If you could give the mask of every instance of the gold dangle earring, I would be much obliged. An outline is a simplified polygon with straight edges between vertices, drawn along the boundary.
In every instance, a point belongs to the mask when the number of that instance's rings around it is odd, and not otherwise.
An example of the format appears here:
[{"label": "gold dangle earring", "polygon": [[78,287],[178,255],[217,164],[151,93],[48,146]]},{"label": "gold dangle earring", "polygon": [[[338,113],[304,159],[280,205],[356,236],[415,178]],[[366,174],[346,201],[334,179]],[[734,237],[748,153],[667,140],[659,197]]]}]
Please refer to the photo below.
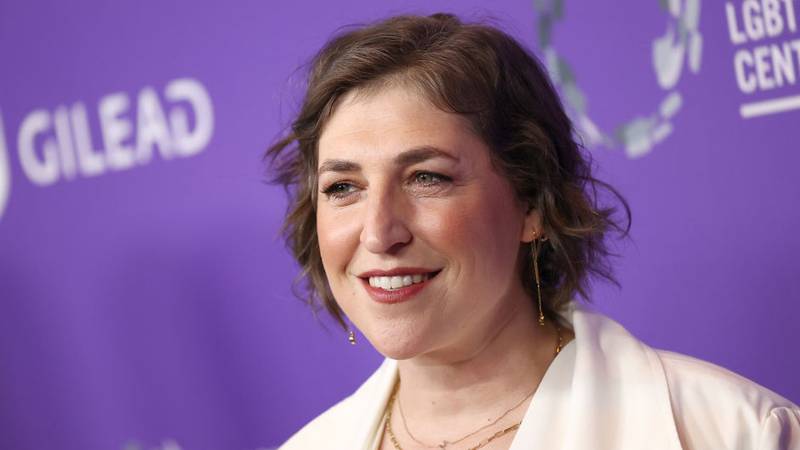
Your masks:
[{"label": "gold dangle earring", "polygon": [[534,239],[531,245],[535,279],[537,294],[538,308],[539,314],[538,321],[540,326],[545,326],[545,317],[543,313],[543,309],[541,291],[541,282],[539,270],[538,265],[539,243],[540,241],[537,237],[538,232],[534,234]]},{"label": "gold dangle earring", "polygon": [[348,341],[351,345],[355,345],[356,343],[355,334],[353,330],[351,328],[348,332]]}]

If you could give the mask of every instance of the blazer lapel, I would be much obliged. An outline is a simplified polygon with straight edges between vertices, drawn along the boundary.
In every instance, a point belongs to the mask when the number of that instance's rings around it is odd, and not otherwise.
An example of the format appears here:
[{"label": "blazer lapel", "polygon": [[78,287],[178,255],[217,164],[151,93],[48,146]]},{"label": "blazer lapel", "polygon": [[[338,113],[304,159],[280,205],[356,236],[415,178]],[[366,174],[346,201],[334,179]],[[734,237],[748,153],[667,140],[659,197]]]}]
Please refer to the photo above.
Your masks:
[{"label": "blazer lapel", "polygon": [[350,430],[342,430],[343,433],[348,431],[352,439],[348,449],[359,450],[370,450],[375,436],[382,421],[385,409],[394,386],[396,383],[398,374],[396,361],[387,358],[373,375],[353,394],[354,406],[354,417],[352,418]]},{"label": "blazer lapel", "polygon": [[617,323],[601,315],[576,307],[568,317],[574,328],[576,339],[567,345],[553,362],[543,378],[511,446],[511,450],[574,450],[597,449],[633,450],[649,449],[680,450],[681,446],[673,416],[666,378],[657,353],[633,337]]}]

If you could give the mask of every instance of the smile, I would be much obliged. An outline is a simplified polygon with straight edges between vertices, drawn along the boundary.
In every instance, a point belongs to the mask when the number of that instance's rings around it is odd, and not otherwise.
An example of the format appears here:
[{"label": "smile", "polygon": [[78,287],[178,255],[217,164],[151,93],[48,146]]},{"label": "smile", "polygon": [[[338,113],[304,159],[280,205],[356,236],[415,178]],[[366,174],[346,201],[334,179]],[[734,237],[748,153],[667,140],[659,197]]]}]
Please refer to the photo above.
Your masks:
[{"label": "smile", "polygon": [[366,291],[373,300],[379,303],[388,304],[394,304],[407,301],[412,299],[430,283],[430,282],[441,270],[430,272],[415,271],[413,274],[411,270],[392,271],[387,273],[374,273],[363,274],[360,279]]},{"label": "smile", "polygon": [[410,286],[413,284],[417,284],[426,281],[432,274],[413,274],[415,275],[395,276],[377,276],[369,277],[369,282],[370,286],[383,289],[388,291]]}]

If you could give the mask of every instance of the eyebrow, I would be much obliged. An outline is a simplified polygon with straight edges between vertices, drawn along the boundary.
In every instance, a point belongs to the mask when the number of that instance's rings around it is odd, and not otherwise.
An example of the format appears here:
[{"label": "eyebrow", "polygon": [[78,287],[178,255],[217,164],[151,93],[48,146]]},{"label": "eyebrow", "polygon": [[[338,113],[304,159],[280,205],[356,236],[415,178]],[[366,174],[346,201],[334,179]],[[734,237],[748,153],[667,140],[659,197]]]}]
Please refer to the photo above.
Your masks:
[{"label": "eyebrow", "polygon": [[[458,161],[459,159],[453,155],[443,150],[433,146],[418,146],[403,152],[394,158],[395,165],[402,166],[408,166],[436,158],[443,158]],[[323,162],[320,166],[317,174],[321,174],[328,171],[339,172],[352,172],[361,170],[361,166],[357,163],[351,161],[338,159],[330,159]]]}]

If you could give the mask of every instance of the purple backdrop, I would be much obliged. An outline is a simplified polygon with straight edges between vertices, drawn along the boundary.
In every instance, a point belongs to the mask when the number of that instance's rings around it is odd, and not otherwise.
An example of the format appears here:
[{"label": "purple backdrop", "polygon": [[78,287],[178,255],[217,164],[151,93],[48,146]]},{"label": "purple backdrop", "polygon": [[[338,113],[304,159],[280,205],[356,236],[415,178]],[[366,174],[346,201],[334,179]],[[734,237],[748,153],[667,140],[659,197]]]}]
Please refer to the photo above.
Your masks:
[{"label": "purple backdrop", "polygon": [[798,402],[800,396],[797,326],[800,322],[798,181],[800,105],[800,37],[796,1],[780,0],[775,14],[745,14],[741,0],[510,1],[494,2],[489,11],[482,1],[346,1],[330,2],[142,2],[0,1],[0,449],[247,449],[274,448],[301,425],[351,391],[378,365],[381,357],[365,345],[352,346],[328,320],[320,324],[289,292],[296,269],[277,235],[286,203],[280,188],[262,184],[261,151],[287,126],[301,94],[303,71],[296,71],[340,25],[370,21],[400,12],[429,13],[445,9],[471,18],[489,15],[548,61],[599,167],[599,175],[620,189],[630,202],[635,216],[631,241],[619,246],[618,274],[622,289],[600,284],[593,293],[596,304],[649,344],[701,357],[736,371]]}]

